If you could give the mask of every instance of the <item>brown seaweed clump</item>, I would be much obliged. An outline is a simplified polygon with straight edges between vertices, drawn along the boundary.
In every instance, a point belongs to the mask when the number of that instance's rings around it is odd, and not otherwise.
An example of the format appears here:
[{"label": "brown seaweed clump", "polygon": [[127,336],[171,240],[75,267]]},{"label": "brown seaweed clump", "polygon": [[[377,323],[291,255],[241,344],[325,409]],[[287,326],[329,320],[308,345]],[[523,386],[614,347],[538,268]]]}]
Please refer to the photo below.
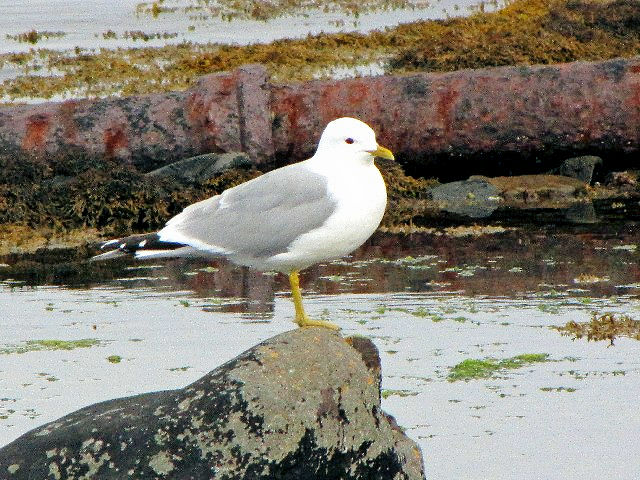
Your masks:
[{"label": "brown seaweed clump", "polygon": [[590,322],[581,322],[569,321],[563,326],[553,328],[561,332],[562,335],[571,336],[573,340],[586,337],[588,341],[598,341],[607,340],[610,342],[610,346],[614,346],[614,340],[619,337],[624,336],[638,340],[640,340],[640,321],[633,319],[626,315],[616,315],[612,313],[607,313],[599,315],[594,312]]},{"label": "brown seaweed clump", "polygon": [[424,215],[428,205],[428,190],[439,183],[434,179],[415,178],[406,174],[400,164],[394,161],[380,159],[376,159],[376,164],[379,168],[387,186],[388,201],[386,211],[381,224],[382,229],[388,231],[411,231],[414,219],[418,218]]},{"label": "brown seaweed clump", "polygon": [[215,178],[185,186],[175,181],[148,176],[131,165],[104,159],[91,158],[81,152],[69,152],[67,156],[60,158],[47,158],[43,156],[23,157],[0,157],[0,220],[2,239],[0,250],[11,251],[11,247],[24,243],[21,237],[26,234],[29,238],[38,237],[37,232],[41,232],[42,242],[26,245],[29,250],[48,243],[47,238],[66,238],[68,233],[83,230],[91,232],[101,231],[106,236],[150,231],[160,228],[170,218],[190,204],[221,192],[228,188],[248,180],[260,174],[257,170],[240,168],[227,170]]},{"label": "brown seaweed clump", "polygon": [[562,63],[583,60],[594,61],[640,54],[640,2],[632,0],[519,0],[496,12],[421,24],[410,24],[398,27],[396,34],[404,38],[412,33],[420,35],[422,42],[404,47],[390,61],[390,71],[448,71],[466,68],[480,68],[498,66]]},{"label": "brown seaweed clump", "polygon": [[[264,173],[256,169],[232,168],[213,178],[204,181],[186,185],[173,180],[145,175],[132,165],[91,158],[79,152],[73,152],[62,158],[29,157],[16,160],[0,156],[0,254],[15,251],[31,251],[44,246],[58,245],[63,246],[96,241],[103,237],[117,236],[157,230],[169,219],[188,205],[212,196]],[[397,162],[378,162],[388,187],[388,208],[382,223],[383,228],[401,227],[411,229],[413,219],[424,214],[423,207],[426,191],[437,181],[414,178],[406,175]]]}]

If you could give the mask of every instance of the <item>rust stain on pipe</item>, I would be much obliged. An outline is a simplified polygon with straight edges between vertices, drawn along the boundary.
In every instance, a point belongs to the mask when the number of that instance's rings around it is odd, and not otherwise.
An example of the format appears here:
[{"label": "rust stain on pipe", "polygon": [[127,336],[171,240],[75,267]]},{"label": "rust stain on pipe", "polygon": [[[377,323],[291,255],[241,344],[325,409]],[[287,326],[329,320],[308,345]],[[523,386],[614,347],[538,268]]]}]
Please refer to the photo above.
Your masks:
[{"label": "rust stain on pipe", "polygon": [[104,155],[108,158],[113,158],[119,154],[120,150],[128,149],[129,141],[127,136],[121,127],[117,126],[110,127],[105,130],[103,135],[104,147]]},{"label": "rust stain on pipe", "polygon": [[26,127],[26,132],[23,138],[21,147],[23,150],[39,152],[44,150],[46,146],[47,135],[51,125],[49,114],[35,114],[28,117]]}]

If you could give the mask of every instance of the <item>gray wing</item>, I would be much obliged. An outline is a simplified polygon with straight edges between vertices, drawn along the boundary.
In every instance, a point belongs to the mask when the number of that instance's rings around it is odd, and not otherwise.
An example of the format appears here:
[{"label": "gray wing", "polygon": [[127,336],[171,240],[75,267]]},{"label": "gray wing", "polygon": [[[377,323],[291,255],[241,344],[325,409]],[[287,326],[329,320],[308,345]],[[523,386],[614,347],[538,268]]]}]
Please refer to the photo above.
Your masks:
[{"label": "gray wing", "polygon": [[280,168],[228,190],[219,195],[187,207],[182,213],[170,220],[159,234],[163,240],[176,241],[192,245],[200,249],[218,250],[222,253],[246,255],[254,257],[267,257],[287,251],[287,247],[299,236],[321,226],[334,211],[337,203],[327,195],[327,182],[325,177],[307,170],[303,163]]}]

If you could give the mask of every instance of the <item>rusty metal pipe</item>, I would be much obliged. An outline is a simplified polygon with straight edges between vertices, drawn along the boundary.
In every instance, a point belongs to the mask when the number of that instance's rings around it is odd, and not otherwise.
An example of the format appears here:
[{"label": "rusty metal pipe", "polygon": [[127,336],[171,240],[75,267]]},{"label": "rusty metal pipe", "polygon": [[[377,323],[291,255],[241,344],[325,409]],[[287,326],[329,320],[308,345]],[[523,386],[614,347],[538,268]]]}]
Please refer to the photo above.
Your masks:
[{"label": "rusty metal pipe", "polygon": [[0,155],[23,155],[43,153],[54,156],[74,147],[94,156],[103,156],[134,163],[145,171],[189,156],[209,152],[245,151],[258,164],[272,161],[275,156],[296,160],[310,155],[326,122],[340,116],[356,116],[374,125],[382,144],[389,146],[408,162],[421,162],[430,157],[440,158],[472,156],[481,154],[516,155],[558,150],[638,152],[640,145],[640,58],[592,62],[579,62],[546,66],[524,66],[327,81],[314,81],[296,84],[269,84],[264,66],[244,66],[233,72],[203,76],[189,91],[122,98],[77,100],[0,108]]}]

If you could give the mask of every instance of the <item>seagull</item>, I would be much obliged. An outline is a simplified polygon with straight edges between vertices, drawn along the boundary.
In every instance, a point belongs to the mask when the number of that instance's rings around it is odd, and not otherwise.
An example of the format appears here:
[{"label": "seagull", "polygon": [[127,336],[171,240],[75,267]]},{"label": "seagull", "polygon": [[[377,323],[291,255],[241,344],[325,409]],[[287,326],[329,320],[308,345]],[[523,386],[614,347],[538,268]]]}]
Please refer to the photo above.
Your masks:
[{"label": "seagull", "polygon": [[273,271],[288,274],[295,310],[295,322],[300,327],[322,327],[338,330],[338,326],[330,322],[308,318],[304,310],[299,282],[299,271],[317,263],[344,257],[364,243],[378,227],[385,211],[387,200],[386,185],[374,162],[374,156],[394,160],[393,152],[377,143],[374,130],[359,119],[344,117],[329,122],[321,135],[315,154],[309,159],[277,169],[227,190],[220,194],[188,206],[157,232],[111,240],[101,245],[106,251],[91,260],[104,260],[130,254],[137,258],[184,257],[224,257],[236,264],[266,272]]}]

